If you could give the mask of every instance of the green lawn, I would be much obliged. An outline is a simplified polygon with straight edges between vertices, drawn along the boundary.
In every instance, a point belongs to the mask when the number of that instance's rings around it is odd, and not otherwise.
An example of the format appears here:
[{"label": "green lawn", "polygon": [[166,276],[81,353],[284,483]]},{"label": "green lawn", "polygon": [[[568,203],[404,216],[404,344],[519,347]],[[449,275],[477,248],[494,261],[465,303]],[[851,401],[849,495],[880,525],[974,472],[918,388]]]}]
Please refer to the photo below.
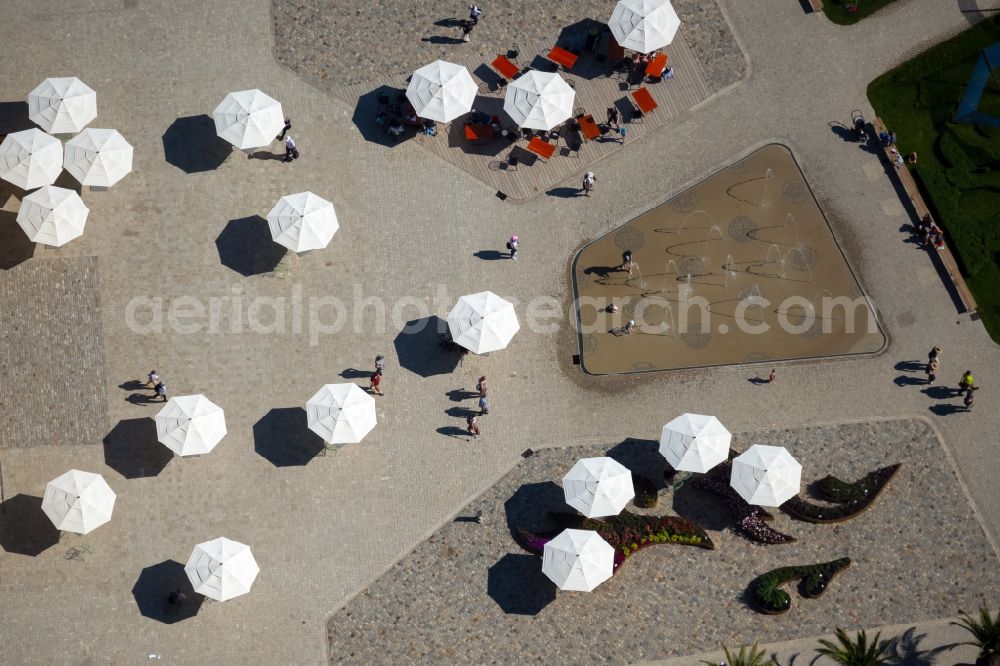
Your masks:
[{"label": "green lawn", "polygon": [[[981,317],[993,339],[1000,342],[1000,127],[952,123],[955,110],[983,49],[1000,41],[1000,17],[994,17],[927,51],[873,81],[868,88],[868,96],[877,114],[898,136],[899,149],[904,154],[916,151],[920,162],[912,170],[936,217],[943,226],[977,300]],[[1000,117],[1000,68],[987,84],[978,110]]]},{"label": "green lawn", "polygon": [[895,0],[856,0],[857,11],[852,12],[848,11],[849,0],[823,0],[823,11],[832,22],[842,25],[849,25],[855,23],[877,11]]}]

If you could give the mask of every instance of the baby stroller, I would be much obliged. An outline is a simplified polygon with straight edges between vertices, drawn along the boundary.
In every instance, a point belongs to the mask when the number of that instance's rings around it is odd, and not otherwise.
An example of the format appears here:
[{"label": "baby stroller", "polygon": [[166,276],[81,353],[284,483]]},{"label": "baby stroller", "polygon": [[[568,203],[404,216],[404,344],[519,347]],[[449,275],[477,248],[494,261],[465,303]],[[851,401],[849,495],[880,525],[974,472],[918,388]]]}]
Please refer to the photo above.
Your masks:
[{"label": "baby stroller", "polygon": [[855,110],[851,112],[852,124],[856,140],[860,143],[866,143],[868,139],[867,128],[867,124],[860,110]]}]

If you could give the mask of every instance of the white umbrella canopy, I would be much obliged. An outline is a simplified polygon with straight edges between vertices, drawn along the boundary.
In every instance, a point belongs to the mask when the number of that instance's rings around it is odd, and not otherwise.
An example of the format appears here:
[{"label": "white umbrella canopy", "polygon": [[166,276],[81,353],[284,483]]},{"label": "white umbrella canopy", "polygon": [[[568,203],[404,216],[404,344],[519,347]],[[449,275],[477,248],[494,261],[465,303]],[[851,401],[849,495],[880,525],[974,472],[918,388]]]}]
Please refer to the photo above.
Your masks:
[{"label": "white umbrella canopy", "polygon": [[180,456],[200,455],[210,452],[227,433],[223,409],[198,393],[198,395],[172,397],[154,418],[158,440]]},{"label": "white umbrella canopy", "polygon": [[704,473],[727,459],[732,435],[715,416],[685,413],[664,425],[661,434],[659,451],[675,470]]},{"label": "white umbrella canopy", "polygon": [[59,140],[36,128],[10,133],[0,145],[0,177],[23,189],[27,190],[53,184],[62,170],[63,160],[63,147]]},{"label": "white umbrella canopy", "polygon": [[622,47],[645,53],[667,46],[672,42],[680,25],[680,20],[669,0],[619,0],[608,23],[614,38]]},{"label": "white umbrella canopy", "polygon": [[85,534],[106,523],[111,519],[116,496],[101,475],[72,469],[47,484],[42,503],[42,509],[57,529]]},{"label": "white umbrella canopy", "polygon": [[96,92],[76,77],[47,78],[28,95],[29,118],[46,131],[54,134],[75,133],[80,131],[97,116]]},{"label": "white umbrella canopy", "polygon": [[228,94],[213,112],[214,119],[218,136],[242,149],[249,149],[267,146],[271,143],[284,127],[284,116],[279,102],[257,89],[251,89]]},{"label": "white umbrella canopy", "polygon": [[614,548],[601,537],[597,532],[585,530],[566,529],[544,545],[542,571],[549,578],[562,590],[590,592],[613,575]]},{"label": "white umbrella canopy", "polygon": [[448,327],[454,342],[477,354],[481,354],[505,348],[519,329],[519,323],[512,304],[489,291],[462,296],[447,317]]},{"label": "white umbrella canopy", "polygon": [[798,494],[801,481],[801,464],[794,459],[785,448],[763,445],[755,445],[733,460],[730,484],[742,498],[751,504],[763,506],[776,507]]},{"label": "white umbrella canopy", "polygon": [[347,444],[360,442],[376,425],[376,411],[374,398],[353,383],[326,384],[307,402],[306,406],[308,427],[329,444]]},{"label": "white umbrella canopy", "polygon": [[298,253],[310,250],[325,248],[339,228],[339,223],[332,203],[310,192],[301,193],[283,196],[267,215],[268,224],[274,241]]},{"label": "white umbrella canopy", "polygon": [[82,184],[88,186],[108,187],[115,184],[132,170],[133,148],[116,129],[104,129],[88,128],[67,142],[65,150],[65,169]]},{"label": "white umbrella canopy", "polygon": [[31,241],[58,247],[82,235],[89,211],[77,193],[72,190],[46,185],[26,196],[22,203],[16,219]]},{"label": "white umbrella canopy", "polygon": [[572,116],[575,91],[557,74],[532,70],[510,83],[507,88],[504,106],[504,111],[521,127],[542,130],[549,130]]},{"label": "white umbrella canopy", "polygon": [[415,71],[407,88],[406,95],[413,107],[417,116],[441,122],[449,122],[455,118],[470,111],[479,88],[465,67],[442,60],[438,60]]},{"label": "white umbrella canopy", "polygon": [[611,458],[606,457],[580,459],[563,478],[563,486],[566,503],[590,518],[617,515],[635,495],[630,470]]},{"label": "white umbrella canopy", "polygon": [[198,544],[194,549],[185,567],[185,571],[195,591],[218,601],[226,601],[235,597],[248,593],[259,571],[259,567],[253,556],[249,546],[220,536],[220,538]]}]

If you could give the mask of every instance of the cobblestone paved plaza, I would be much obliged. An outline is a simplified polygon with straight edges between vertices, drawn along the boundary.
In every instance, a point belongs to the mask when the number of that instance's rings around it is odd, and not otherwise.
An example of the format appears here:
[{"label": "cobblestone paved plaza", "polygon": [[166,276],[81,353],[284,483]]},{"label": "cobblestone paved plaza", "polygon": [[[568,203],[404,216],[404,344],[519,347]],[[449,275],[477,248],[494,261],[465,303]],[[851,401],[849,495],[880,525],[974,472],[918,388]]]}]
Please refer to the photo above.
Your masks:
[{"label": "cobblestone paved plaza", "polygon": [[[57,248],[28,243],[14,219],[26,192],[4,184],[0,198],[0,664],[287,664],[360,663],[329,643],[328,624],[385,588],[439,530],[487,530],[452,519],[509,481],[525,450],[604,450],[612,442],[656,439],[665,420],[684,411],[714,414],[743,439],[757,432],[834,432],[839,424],[905,423],[915,442],[862,424],[854,463],[827,452],[821,464],[847,475],[876,460],[905,455],[913,464],[861,521],[861,530],[899,529],[921,509],[955,520],[969,536],[968,549],[939,545],[939,557],[915,574],[955,588],[886,607],[914,583],[893,581],[877,612],[848,601],[842,618],[810,614],[883,569],[851,567],[823,599],[797,600],[781,631],[761,631],[759,638],[799,637],[848,625],[945,620],[985,599],[999,600],[995,561],[1000,524],[996,446],[1000,415],[991,408],[1000,359],[979,321],[957,311],[933,264],[906,241],[910,220],[879,159],[835,132],[864,101],[867,83],[914,52],[968,26],[971,14],[940,0],[909,0],[845,29],[789,0],[677,2],[684,43],[701,69],[699,89],[656,83],[665,114],[613,149],[553,158],[551,174],[504,200],[487,178],[410,140],[391,147],[373,139],[361,98],[438,56],[486,62],[513,44],[536,53],[583,19],[606,20],[614,2],[488,3],[470,44],[446,44],[458,31],[433,22],[466,16],[466,3],[382,2],[369,6],[307,1],[8,0],[0,24],[0,135],[27,128],[26,95],[47,77],[78,76],[97,93],[98,114],[91,127],[117,129],[135,149],[133,171],[106,191],[75,187],[90,212],[83,236]],[[773,385],[751,383],[759,369],[745,365],[603,377],[586,376],[572,359],[580,352],[570,314],[572,259],[583,247],[769,143],[787,147],[801,168],[852,271],[873,302],[888,343],[880,354],[779,364]],[[323,384],[347,381],[366,386],[374,355],[387,355],[383,397],[375,397],[378,424],[361,444],[325,454],[303,425],[305,403]],[[194,602],[176,616],[164,604],[194,546],[221,535],[250,545],[261,570],[249,594],[224,602]],[[159,409],[140,384],[155,367],[174,396],[201,393],[224,409],[228,434],[210,454],[182,460],[157,443],[152,418]],[[228,92],[259,88],[282,103],[302,158],[283,164],[278,141],[249,157],[217,139],[211,113]],[[506,350],[463,359],[442,349],[434,327],[460,296],[488,289],[514,303],[522,327]],[[72,468],[101,473],[117,496],[113,519],[85,536],[56,532],[40,509],[47,482]],[[295,256],[276,249],[264,219],[281,196],[309,190],[334,203],[341,228],[326,249]],[[467,618],[423,618],[427,645],[401,646],[397,629],[366,625],[346,643],[387,641],[372,663],[425,663]],[[934,344],[944,347],[939,383],[951,385],[970,367],[982,389],[970,414],[945,386],[923,386],[920,364]],[[758,638],[675,626],[689,641],[640,654],[687,658],[720,642]],[[752,568],[724,531],[714,573],[729,596]],[[703,556],[667,547],[642,553],[597,594],[606,597],[666,558]],[[471,442],[463,430],[481,374],[491,382],[491,413],[481,418],[482,436]],[[728,596],[720,612],[750,633],[765,624]],[[495,559],[484,558],[479,572],[464,569],[471,596],[487,584]],[[469,545],[494,555],[517,552],[491,538]],[[575,196],[585,169],[598,175],[592,197]],[[494,662],[513,663],[524,653],[514,638]],[[504,242],[514,233],[522,239],[517,261],[507,260]],[[932,511],[918,491],[950,493]],[[564,633],[559,640],[576,650],[586,637]],[[917,543],[913,555],[928,564],[929,546]],[[608,623],[596,616],[586,630],[598,635]]]}]

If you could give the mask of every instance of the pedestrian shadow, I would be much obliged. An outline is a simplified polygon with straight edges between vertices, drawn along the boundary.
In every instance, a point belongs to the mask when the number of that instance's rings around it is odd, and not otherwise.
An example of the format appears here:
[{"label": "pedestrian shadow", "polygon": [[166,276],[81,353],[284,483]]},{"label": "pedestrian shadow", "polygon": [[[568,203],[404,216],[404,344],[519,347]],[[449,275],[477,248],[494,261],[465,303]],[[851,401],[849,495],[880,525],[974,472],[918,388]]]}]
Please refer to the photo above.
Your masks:
[{"label": "pedestrian shadow", "polygon": [[454,426],[444,426],[436,429],[436,432],[443,435],[468,441],[472,438],[465,429]]},{"label": "pedestrian shadow", "polygon": [[844,141],[850,143],[857,143],[857,137],[853,129],[853,128],[848,127],[839,121],[829,121],[828,125],[833,133]]},{"label": "pedestrian shadow", "polygon": [[[16,213],[9,211],[0,210],[0,270],[9,270],[25,262],[33,257],[36,249],[36,244],[30,240],[23,230],[16,222]],[[14,186],[10,185],[4,181],[0,181],[0,206],[10,199],[10,193],[6,190],[12,190]],[[23,193],[17,197],[23,199]]]},{"label": "pedestrian shadow", "polygon": [[952,414],[966,411],[964,405],[957,405],[945,403],[939,403],[930,406],[929,410],[937,416],[947,416]]},{"label": "pedestrian shadow", "polygon": [[464,389],[455,389],[450,391],[445,394],[452,402],[460,402],[471,399],[478,398],[479,394],[477,391],[471,391]]},{"label": "pedestrian shadow", "polygon": [[121,419],[103,439],[104,455],[105,464],[126,479],[146,478],[158,476],[174,457],[174,452],[158,441],[155,423],[152,418]]},{"label": "pedestrian shadow", "polygon": [[748,382],[756,386],[766,385],[770,383],[767,378],[757,377],[751,377],[753,378],[748,378]]},{"label": "pedestrian shadow", "polygon": [[0,548],[9,553],[36,557],[59,542],[60,533],[42,509],[42,497],[18,494],[0,504]]},{"label": "pedestrian shadow", "polygon": [[286,156],[285,152],[274,152],[267,150],[259,150],[249,155],[249,158],[254,159],[268,161],[284,161]]},{"label": "pedestrian shadow", "polygon": [[436,35],[435,36],[422,37],[420,41],[437,45],[444,45],[463,44],[464,40],[460,38]]},{"label": "pedestrian shadow", "polygon": [[131,393],[125,400],[134,405],[145,406],[157,402],[162,402],[162,398],[161,398],[155,394]]},{"label": "pedestrian shadow", "polygon": [[546,192],[546,195],[562,198],[575,198],[583,195],[579,188],[567,187],[557,187]]},{"label": "pedestrian shadow", "polygon": [[[174,560],[166,560],[160,563],[144,568],[137,579],[131,591],[141,615],[165,624],[172,624],[197,616],[205,597],[195,592],[182,564]],[[177,591],[185,596],[184,600],[174,604],[169,603],[170,594]]]},{"label": "pedestrian shadow", "polygon": [[448,416],[456,418],[462,418],[464,419],[470,416],[479,416],[481,412],[465,407],[455,406],[447,409],[445,412]]},{"label": "pedestrian shadow", "polygon": [[339,374],[342,378],[349,379],[368,379],[374,374],[374,370],[369,371],[352,368],[348,368],[340,372]]},{"label": "pedestrian shadow", "polygon": [[394,345],[400,366],[422,377],[453,373],[462,358],[462,353],[451,348],[446,344],[444,335],[447,331],[447,323],[437,315],[408,321],[394,340]]},{"label": "pedestrian shadow", "polygon": [[325,450],[324,440],[308,428],[306,411],[302,407],[273,408],[253,426],[254,445],[256,453],[270,462],[276,467],[304,466]]},{"label": "pedestrian shadow", "polygon": [[928,383],[924,380],[919,378],[906,375],[900,375],[893,380],[895,384],[901,387],[916,385],[922,385]]},{"label": "pedestrian shadow", "polygon": [[217,170],[232,153],[233,146],[217,135],[214,120],[206,114],[177,118],[167,129],[162,136],[165,161],[189,174]]},{"label": "pedestrian shadow", "polygon": [[930,398],[939,400],[943,400],[953,398],[959,395],[959,390],[944,386],[932,386],[921,391],[924,393]]},{"label": "pedestrian shadow", "polygon": [[556,599],[556,585],[541,572],[540,558],[532,555],[508,553],[487,570],[487,594],[494,600],[505,614],[535,616]]},{"label": "pedestrian shadow", "polygon": [[121,389],[125,391],[135,391],[147,388],[146,383],[141,380],[135,379],[137,380],[129,380],[117,386]]},{"label": "pedestrian shadow", "polygon": [[223,265],[246,277],[273,272],[289,250],[273,241],[267,221],[258,215],[230,220],[216,240],[220,261]]},{"label": "pedestrian shadow", "polygon": [[596,275],[601,279],[605,279],[609,278],[611,273],[620,271],[618,267],[604,266],[592,266],[594,267],[589,267],[584,270],[584,275]]},{"label": "pedestrian shadow", "polygon": [[925,369],[926,364],[916,360],[910,360],[897,363],[894,367],[896,370],[904,372],[918,372]]},{"label": "pedestrian shadow", "polygon": [[504,253],[494,250],[481,250],[472,254],[480,260],[492,261],[510,258],[509,253]]},{"label": "pedestrian shadow", "polygon": [[459,28],[463,21],[463,19],[452,17],[451,18],[439,19],[432,24],[439,27],[450,28]]}]

